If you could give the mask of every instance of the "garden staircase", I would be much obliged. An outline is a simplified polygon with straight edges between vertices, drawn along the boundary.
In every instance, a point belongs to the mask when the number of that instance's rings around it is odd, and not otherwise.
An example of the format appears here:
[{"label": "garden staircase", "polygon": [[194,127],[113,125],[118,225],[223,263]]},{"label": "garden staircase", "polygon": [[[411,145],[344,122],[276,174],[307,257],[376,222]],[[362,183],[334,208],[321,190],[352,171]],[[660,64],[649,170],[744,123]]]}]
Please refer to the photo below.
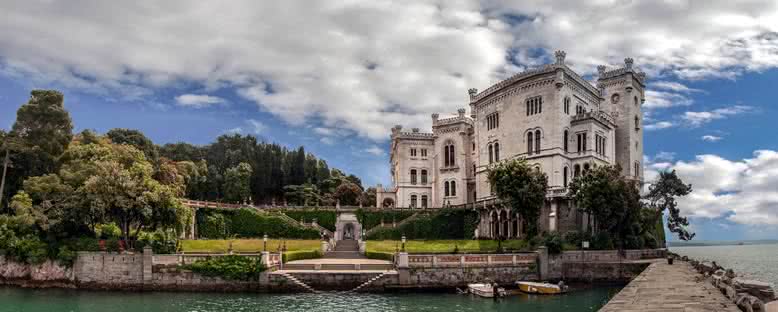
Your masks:
[{"label": "garden staircase", "polygon": [[319,225],[318,224],[314,226],[313,224],[309,223],[304,223],[294,219],[290,217],[284,213],[280,212],[282,213],[278,213],[278,216],[288,222],[294,225],[303,227],[308,228],[312,228],[317,230],[321,233],[325,233],[328,237],[334,237],[333,233],[329,230]]},{"label": "garden staircase", "polygon": [[347,292],[356,292],[363,288],[368,286],[371,284],[387,275],[393,274],[397,274],[397,272],[395,271],[387,271],[385,272],[380,274],[363,283],[355,288]]},{"label": "garden staircase", "polygon": [[318,293],[320,292],[316,290],[310,286],[306,284],[290,274],[285,272],[279,272],[276,274],[283,276],[288,280],[294,284],[304,289],[313,293]]},{"label": "garden staircase", "polygon": [[334,250],[327,252],[324,256],[324,258],[349,259],[355,259],[366,258],[359,253],[359,242],[355,240],[341,240],[336,242]]},{"label": "garden staircase", "polygon": [[414,220],[420,216],[421,214],[420,212],[416,212],[407,218],[404,219],[392,226],[392,224],[388,224],[380,225],[374,227],[366,231],[366,237],[379,230],[380,229],[387,229],[396,228],[401,226],[409,222]]}]

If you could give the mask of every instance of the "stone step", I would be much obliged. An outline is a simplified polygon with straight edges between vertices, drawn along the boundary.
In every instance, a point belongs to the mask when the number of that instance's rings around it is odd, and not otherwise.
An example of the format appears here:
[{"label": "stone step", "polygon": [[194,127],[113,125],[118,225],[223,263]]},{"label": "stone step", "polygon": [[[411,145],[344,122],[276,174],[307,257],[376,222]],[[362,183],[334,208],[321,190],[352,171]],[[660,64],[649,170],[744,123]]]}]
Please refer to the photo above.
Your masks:
[{"label": "stone step", "polygon": [[365,257],[361,255],[358,251],[331,251],[331,252],[324,253],[323,258],[334,259],[364,259]]}]

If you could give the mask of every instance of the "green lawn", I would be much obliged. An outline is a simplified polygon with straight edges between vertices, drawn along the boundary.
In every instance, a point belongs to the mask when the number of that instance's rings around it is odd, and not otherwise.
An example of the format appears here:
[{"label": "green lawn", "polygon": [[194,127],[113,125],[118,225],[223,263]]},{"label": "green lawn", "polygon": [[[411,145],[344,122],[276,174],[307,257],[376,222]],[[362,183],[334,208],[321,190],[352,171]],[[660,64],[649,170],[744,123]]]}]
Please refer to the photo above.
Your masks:
[{"label": "green lawn", "polygon": [[[498,246],[498,242],[494,240],[430,240],[424,241],[418,240],[406,241],[405,249],[409,253],[453,253],[456,247],[460,253],[495,252]],[[376,252],[393,253],[401,245],[401,241],[387,240],[382,241],[367,241],[367,251],[372,252]],[[502,242],[502,247],[506,250],[517,251],[527,247],[526,241],[522,240],[510,240]]]},{"label": "green lawn", "polygon": [[[261,252],[263,249],[263,239],[235,239],[233,240],[181,240],[182,251],[188,253],[196,253],[200,252],[207,253],[214,253],[227,252],[229,248],[230,242],[232,242],[232,247],[234,252]],[[306,251],[319,250],[321,247],[321,240],[285,240],[287,251]],[[277,251],[282,244],[282,240],[272,239],[268,239],[267,246],[268,251]]]}]

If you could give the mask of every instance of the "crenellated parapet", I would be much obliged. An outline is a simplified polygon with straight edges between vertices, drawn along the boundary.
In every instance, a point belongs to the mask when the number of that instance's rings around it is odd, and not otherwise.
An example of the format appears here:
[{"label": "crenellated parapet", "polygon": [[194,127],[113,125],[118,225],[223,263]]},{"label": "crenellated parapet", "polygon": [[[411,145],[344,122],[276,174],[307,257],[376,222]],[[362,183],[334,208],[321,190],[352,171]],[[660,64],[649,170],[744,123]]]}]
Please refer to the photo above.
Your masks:
[{"label": "crenellated parapet", "polygon": [[645,82],[646,76],[645,72],[639,71],[634,70],[634,60],[631,58],[625,58],[624,63],[624,67],[614,69],[607,71],[605,65],[600,65],[597,67],[598,71],[598,80],[605,80],[623,76],[627,74],[633,74],[634,78],[641,84],[641,88],[645,86]]}]

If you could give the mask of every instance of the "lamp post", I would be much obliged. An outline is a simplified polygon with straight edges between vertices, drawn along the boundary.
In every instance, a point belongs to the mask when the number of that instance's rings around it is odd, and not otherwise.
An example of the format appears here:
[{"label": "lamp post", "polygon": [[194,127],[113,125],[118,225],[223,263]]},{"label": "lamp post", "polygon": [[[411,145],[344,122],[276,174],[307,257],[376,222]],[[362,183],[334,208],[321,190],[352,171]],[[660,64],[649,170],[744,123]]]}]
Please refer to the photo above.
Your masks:
[{"label": "lamp post", "polygon": [[406,236],[404,235],[401,237],[402,247],[401,251],[404,252],[405,252],[405,250]]},{"label": "lamp post", "polygon": [[264,234],[263,239],[263,251],[267,251],[267,245],[268,235],[266,234]]}]

